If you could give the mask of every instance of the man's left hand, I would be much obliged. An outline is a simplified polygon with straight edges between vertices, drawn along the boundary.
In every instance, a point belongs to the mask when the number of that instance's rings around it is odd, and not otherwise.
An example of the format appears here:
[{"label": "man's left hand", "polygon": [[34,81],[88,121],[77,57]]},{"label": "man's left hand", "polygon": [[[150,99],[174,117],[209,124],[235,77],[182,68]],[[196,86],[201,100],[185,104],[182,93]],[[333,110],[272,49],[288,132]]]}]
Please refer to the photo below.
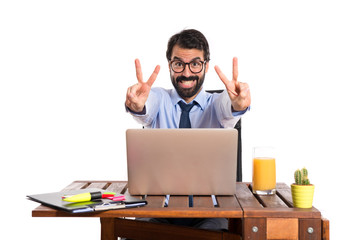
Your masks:
[{"label": "man's left hand", "polygon": [[249,85],[246,83],[241,82],[237,81],[238,75],[238,60],[235,56],[233,59],[233,77],[231,81],[230,82],[227,78],[222,72],[218,66],[215,66],[215,70],[217,73],[219,77],[224,84],[229,95],[232,105],[233,109],[236,111],[243,111],[247,109],[250,105],[251,103],[251,99]]}]

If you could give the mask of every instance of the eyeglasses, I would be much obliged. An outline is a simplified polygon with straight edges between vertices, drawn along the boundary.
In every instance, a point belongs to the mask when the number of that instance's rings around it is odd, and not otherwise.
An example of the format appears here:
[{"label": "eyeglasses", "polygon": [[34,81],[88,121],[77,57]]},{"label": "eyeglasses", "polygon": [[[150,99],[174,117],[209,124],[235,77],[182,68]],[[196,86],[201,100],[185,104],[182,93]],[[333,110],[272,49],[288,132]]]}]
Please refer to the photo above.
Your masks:
[{"label": "eyeglasses", "polygon": [[187,65],[188,65],[191,72],[195,74],[198,73],[200,73],[203,69],[203,67],[206,62],[207,61],[202,61],[197,59],[187,63],[186,63],[180,60],[174,60],[170,62],[171,69],[176,73],[180,73],[184,71],[186,66]]}]

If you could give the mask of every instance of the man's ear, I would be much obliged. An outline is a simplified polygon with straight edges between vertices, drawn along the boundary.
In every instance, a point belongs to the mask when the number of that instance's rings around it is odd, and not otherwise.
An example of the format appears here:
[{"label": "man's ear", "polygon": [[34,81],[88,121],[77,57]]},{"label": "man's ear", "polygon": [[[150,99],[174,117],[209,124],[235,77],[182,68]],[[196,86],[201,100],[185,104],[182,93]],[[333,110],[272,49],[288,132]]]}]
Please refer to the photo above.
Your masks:
[{"label": "man's ear", "polygon": [[205,73],[207,73],[209,68],[209,61],[206,61],[205,68]]}]

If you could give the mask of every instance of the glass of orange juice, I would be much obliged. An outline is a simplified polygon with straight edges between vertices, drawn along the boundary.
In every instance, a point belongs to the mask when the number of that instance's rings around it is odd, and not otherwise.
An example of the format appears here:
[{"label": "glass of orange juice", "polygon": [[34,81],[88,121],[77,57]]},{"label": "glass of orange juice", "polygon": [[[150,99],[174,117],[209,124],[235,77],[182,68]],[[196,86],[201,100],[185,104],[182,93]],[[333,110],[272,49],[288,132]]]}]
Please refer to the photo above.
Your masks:
[{"label": "glass of orange juice", "polygon": [[275,194],[276,190],[276,176],[275,153],[275,149],[272,147],[255,147],[253,150],[253,165],[252,192],[261,195],[270,195]]}]

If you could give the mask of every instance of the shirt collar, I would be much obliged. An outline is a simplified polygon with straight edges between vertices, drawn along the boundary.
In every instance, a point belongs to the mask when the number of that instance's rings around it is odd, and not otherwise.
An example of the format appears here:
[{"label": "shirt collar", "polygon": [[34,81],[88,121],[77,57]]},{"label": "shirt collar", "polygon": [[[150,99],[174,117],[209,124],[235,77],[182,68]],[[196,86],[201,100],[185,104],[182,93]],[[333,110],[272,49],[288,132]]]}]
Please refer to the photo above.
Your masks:
[{"label": "shirt collar", "polygon": [[[206,100],[206,93],[204,89],[202,88],[199,93],[195,98],[193,101],[196,101],[201,108],[203,110],[205,106]],[[174,106],[180,101],[185,101],[180,97],[175,89],[171,89],[171,90],[170,94],[172,103]]]}]

